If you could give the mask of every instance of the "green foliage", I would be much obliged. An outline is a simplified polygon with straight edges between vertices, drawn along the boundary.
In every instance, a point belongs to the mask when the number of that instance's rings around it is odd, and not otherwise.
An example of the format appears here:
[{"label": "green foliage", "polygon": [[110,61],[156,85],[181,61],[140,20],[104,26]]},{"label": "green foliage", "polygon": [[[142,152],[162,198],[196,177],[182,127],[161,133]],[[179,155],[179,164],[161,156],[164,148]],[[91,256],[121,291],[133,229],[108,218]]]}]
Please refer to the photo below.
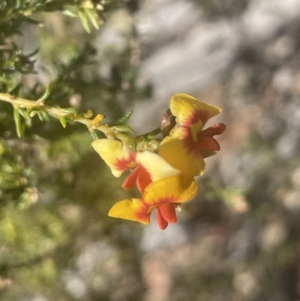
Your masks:
[{"label": "green foliage", "polygon": [[[96,41],[97,35],[95,28],[101,31],[103,22],[118,8],[128,9],[122,1],[45,0],[19,1],[0,1],[0,93],[9,93],[13,97],[19,97],[64,110],[64,114],[56,120],[52,111],[47,112],[37,106],[29,108],[0,102],[0,289],[0,298],[9,301],[41,295],[53,300],[73,300],[74,296],[67,288],[66,275],[79,273],[77,263],[79,257],[91,243],[101,242],[104,248],[115,249],[115,245],[127,244],[126,240],[114,241],[109,238],[116,221],[107,218],[107,212],[113,201],[120,197],[120,181],[114,180],[91,147],[92,138],[85,126],[73,122],[72,118],[81,112],[88,118],[92,118],[91,109],[96,112],[105,112],[108,121],[118,120],[114,125],[119,132],[132,130],[122,124],[132,115],[124,111],[126,105],[146,95],[147,87],[137,87],[138,66],[131,64],[133,30],[126,38],[126,45],[122,50],[104,49],[103,53],[98,53]],[[116,267],[114,279],[101,289],[93,284],[94,278],[86,279],[86,289],[107,301],[123,277]],[[131,268],[138,257],[132,245],[125,248],[127,259],[124,273],[139,278],[139,269],[132,272]],[[122,266],[122,254],[116,251],[113,259],[117,266]],[[93,268],[106,281],[102,262]],[[139,288],[134,288],[125,293],[127,300],[139,292]],[[105,75],[98,73],[103,64],[110,71]],[[30,48],[30,41],[37,45]],[[111,269],[106,268],[109,275]]]}]

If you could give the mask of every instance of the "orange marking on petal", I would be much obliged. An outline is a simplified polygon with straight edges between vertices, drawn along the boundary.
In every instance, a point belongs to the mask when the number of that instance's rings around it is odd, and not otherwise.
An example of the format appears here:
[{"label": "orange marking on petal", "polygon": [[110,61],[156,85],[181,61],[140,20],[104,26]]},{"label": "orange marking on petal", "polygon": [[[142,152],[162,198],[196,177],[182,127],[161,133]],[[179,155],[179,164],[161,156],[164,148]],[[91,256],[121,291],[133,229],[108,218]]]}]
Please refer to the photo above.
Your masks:
[{"label": "orange marking on petal", "polygon": [[217,107],[207,104],[197,99],[190,95],[182,93],[179,93],[172,96],[170,103],[170,109],[172,113],[176,118],[177,123],[182,126],[187,126],[196,125],[197,128],[201,130],[204,125],[207,121],[207,120],[220,113],[221,109]]},{"label": "orange marking on petal", "polygon": [[182,139],[181,137],[182,144],[188,155],[194,156],[196,161],[199,156],[200,156],[200,152],[199,151],[203,149],[201,148],[199,148],[200,143],[199,142],[199,138],[202,138],[202,135],[203,131],[199,132],[197,136],[196,137],[196,141],[194,140],[192,136],[191,129],[187,127],[181,127],[181,131]]},{"label": "orange marking on petal", "polygon": [[189,118],[182,124],[180,125],[187,127],[189,127],[198,122],[199,122],[199,119],[202,123],[202,126],[206,123],[211,116],[210,116],[209,112],[203,110],[197,109],[195,109],[191,114]]},{"label": "orange marking on petal", "polygon": [[159,226],[160,229],[163,230],[167,228],[168,224],[168,223],[164,218],[162,214],[161,215],[160,207],[157,207],[156,210],[156,216],[157,222]]},{"label": "orange marking on petal", "polygon": [[191,136],[187,136],[187,137],[183,139],[183,145],[187,152],[187,153],[195,156],[199,156],[198,148],[198,144],[197,142],[193,140]]},{"label": "orange marking on petal", "polygon": [[115,163],[114,161],[114,166],[119,170],[126,170],[133,167],[135,167],[131,165],[135,165],[135,153],[132,152],[127,158],[116,159]]},{"label": "orange marking on petal", "polygon": [[123,188],[128,190],[132,188],[137,180],[140,172],[140,166],[138,166],[133,170],[132,170],[130,174],[129,174],[125,180],[122,185],[122,189]]},{"label": "orange marking on petal", "polygon": [[142,201],[141,207],[140,210],[136,212],[136,216],[141,220],[150,220],[150,215],[154,208],[152,208],[148,206]]}]

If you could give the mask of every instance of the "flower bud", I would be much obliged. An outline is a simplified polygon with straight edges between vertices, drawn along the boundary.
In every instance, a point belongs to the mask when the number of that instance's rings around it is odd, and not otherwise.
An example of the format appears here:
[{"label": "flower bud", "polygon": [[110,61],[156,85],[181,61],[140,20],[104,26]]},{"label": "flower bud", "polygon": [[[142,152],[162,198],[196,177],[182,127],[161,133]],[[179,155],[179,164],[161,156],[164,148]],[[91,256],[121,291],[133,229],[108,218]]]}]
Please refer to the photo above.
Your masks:
[{"label": "flower bud", "polygon": [[164,137],[168,136],[170,132],[176,124],[175,118],[172,114],[170,110],[171,109],[168,109],[164,111],[161,117],[161,126],[160,126],[163,137]]}]

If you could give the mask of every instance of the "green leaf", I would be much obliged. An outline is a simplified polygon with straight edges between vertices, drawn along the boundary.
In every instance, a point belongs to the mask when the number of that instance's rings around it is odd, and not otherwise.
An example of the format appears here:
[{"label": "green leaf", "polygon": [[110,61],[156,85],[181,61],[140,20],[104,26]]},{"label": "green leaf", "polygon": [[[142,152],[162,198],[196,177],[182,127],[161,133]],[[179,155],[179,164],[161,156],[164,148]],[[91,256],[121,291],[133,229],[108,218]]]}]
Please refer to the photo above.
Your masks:
[{"label": "green leaf", "polygon": [[36,112],[38,116],[41,121],[49,120],[49,118],[46,112],[45,111],[41,111],[37,110],[38,111],[34,111]]},{"label": "green leaf", "polygon": [[71,17],[75,17],[76,19],[77,15],[75,13],[68,9],[65,10],[61,12],[63,13],[63,14],[68,16]]},{"label": "green leaf", "polygon": [[16,125],[16,129],[18,137],[21,137],[23,132],[23,126],[21,116],[19,110],[16,108],[14,108],[14,120]]},{"label": "green leaf", "polygon": [[99,26],[96,13],[95,12],[93,9],[86,8],[84,9],[86,14],[86,15],[89,19],[90,21],[96,29],[99,29]]},{"label": "green leaf", "polygon": [[64,114],[64,116],[68,117],[72,117],[77,115],[78,114],[77,110],[73,107],[68,107],[70,108],[65,108],[63,109],[64,111],[65,116]]},{"label": "green leaf", "polygon": [[50,85],[48,85],[45,90],[44,94],[42,96],[38,101],[38,102],[42,102],[42,103],[49,97],[51,90],[51,89]]},{"label": "green leaf", "polygon": [[117,125],[121,125],[128,121],[131,116],[133,112],[133,110],[131,110],[122,117],[112,124]]},{"label": "green leaf", "polygon": [[80,11],[78,13],[78,17],[79,17],[82,24],[82,25],[88,34],[89,32],[90,34],[90,28],[88,23],[87,16],[83,13]]},{"label": "green leaf", "polygon": [[18,110],[18,111],[20,115],[21,115],[26,119],[30,119],[30,117],[27,110],[25,111],[21,109]]},{"label": "green leaf", "polygon": [[31,118],[27,118],[23,121],[25,121],[25,124],[29,129],[32,125],[32,119]]},{"label": "green leaf", "polygon": [[62,116],[59,116],[60,123],[62,124],[63,128],[67,127],[66,126],[66,118]]}]

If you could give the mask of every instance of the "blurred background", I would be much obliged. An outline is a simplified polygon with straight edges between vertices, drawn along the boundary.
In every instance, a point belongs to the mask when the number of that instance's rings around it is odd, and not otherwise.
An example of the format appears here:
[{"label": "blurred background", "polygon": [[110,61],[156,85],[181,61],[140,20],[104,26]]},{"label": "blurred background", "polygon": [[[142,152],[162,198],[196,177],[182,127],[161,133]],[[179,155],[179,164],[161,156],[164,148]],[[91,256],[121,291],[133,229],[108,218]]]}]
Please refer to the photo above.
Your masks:
[{"label": "blurred background", "polygon": [[207,159],[207,170],[199,180],[199,196],[182,207],[178,223],[161,232],[154,221],[149,226],[107,217],[108,210],[117,200],[138,194],[120,189],[122,179],[115,179],[91,146],[92,138],[87,129],[78,124],[68,124],[64,130],[58,120],[41,121],[34,117],[31,125],[27,124],[22,139],[16,136],[12,107],[0,101],[0,301],[187,301],[226,301],[300,301],[300,79],[300,0],[129,0],[105,2],[100,29],[86,33],[79,20],[50,9],[33,15],[33,19],[44,22],[42,26],[25,22],[19,24],[21,35],[12,35],[8,43],[22,48],[25,55],[39,49],[32,62],[27,62],[28,73],[12,70],[7,51],[0,45],[2,71],[0,86],[2,92],[8,89],[7,77],[23,85],[14,91],[29,99],[38,99],[46,85],[51,81],[51,93],[47,103],[64,107],[72,106],[82,113],[89,109],[107,116],[107,121],[116,120],[130,110],[134,110],[130,123],[138,133],[144,133],[158,126],[161,113],[168,107],[171,95],[183,91],[224,110],[213,122],[225,122],[228,130],[218,138],[222,150],[214,157]]}]

